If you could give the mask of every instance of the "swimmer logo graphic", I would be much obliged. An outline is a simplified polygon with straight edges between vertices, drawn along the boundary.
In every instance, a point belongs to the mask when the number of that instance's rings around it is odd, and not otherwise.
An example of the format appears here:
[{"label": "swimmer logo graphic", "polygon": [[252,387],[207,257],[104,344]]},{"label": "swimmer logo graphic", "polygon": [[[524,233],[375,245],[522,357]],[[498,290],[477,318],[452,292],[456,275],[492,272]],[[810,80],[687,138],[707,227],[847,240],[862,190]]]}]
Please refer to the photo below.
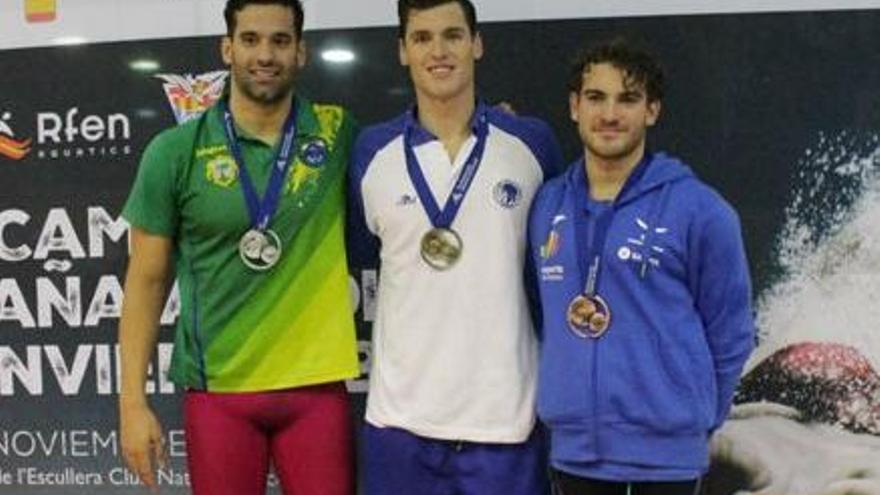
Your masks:
[{"label": "swimmer logo graphic", "polygon": [[9,122],[12,116],[10,112],[0,112],[0,155],[4,156],[13,160],[22,160],[31,150],[31,138],[22,140],[16,139],[13,131],[8,122]]},{"label": "swimmer logo graphic", "polygon": [[177,124],[181,124],[199,116],[220,98],[228,75],[228,71],[214,71],[194,76],[190,74],[183,75],[173,74],[160,74],[155,76],[164,81],[163,88],[174,113]]}]

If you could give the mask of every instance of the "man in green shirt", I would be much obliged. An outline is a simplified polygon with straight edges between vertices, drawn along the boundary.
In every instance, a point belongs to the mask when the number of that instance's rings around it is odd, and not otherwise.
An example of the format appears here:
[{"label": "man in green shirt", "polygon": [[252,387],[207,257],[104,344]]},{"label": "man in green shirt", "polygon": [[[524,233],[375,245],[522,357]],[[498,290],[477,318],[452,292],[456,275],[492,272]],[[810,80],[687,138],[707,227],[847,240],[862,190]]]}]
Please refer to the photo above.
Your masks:
[{"label": "man in green shirt", "polygon": [[353,489],[350,423],[344,380],[359,374],[343,238],[345,166],[355,127],[348,113],[338,106],[313,104],[295,92],[295,76],[306,60],[302,34],[303,11],[299,0],[228,0],[225,13],[228,31],[222,42],[222,55],[231,72],[229,87],[222,100],[199,118],[159,134],[145,150],[134,186],[122,215],[131,223],[131,257],[125,284],[126,297],[120,327],[122,386],[119,405],[122,451],[128,465],[148,486],[156,486],[155,461],[163,462],[162,431],[144,393],[148,363],[157,340],[159,315],[174,272],[179,282],[181,305],[170,375],[186,391],[184,409],[189,468],[194,494],[264,494],[268,465],[273,464],[286,494],[349,495]]}]

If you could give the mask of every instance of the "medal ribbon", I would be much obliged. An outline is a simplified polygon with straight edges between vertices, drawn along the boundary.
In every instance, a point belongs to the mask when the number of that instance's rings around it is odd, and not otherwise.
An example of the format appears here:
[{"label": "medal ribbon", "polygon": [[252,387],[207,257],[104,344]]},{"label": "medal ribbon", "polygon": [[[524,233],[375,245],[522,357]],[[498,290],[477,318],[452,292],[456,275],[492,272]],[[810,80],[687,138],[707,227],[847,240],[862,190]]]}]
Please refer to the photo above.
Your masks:
[{"label": "medal ribbon", "polygon": [[[587,256],[577,257],[581,274],[587,273],[584,294],[591,297],[597,295],[602,256],[607,242],[607,238],[615,215],[618,199],[623,198],[627,192],[635,186],[644,174],[650,161],[649,157],[646,155],[629,176],[611,206],[600,214],[595,220],[590,237],[591,242]],[[589,230],[589,220],[584,211],[589,200],[589,189],[584,160],[579,163],[584,173],[584,179],[579,186],[583,188],[582,194],[578,194],[579,202],[575,216],[575,221],[578,234],[576,238],[585,239]]]},{"label": "medal ribbon", "polygon": [[296,104],[292,103],[291,108],[283,126],[282,135],[282,140],[273,160],[273,167],[264,196],[261,199],[246,168],[243,155],[235,128],[233,117],[225,101],[221,100],[220,106],[228,147],[238,167],[241,180],[242,190],[251,222],[251,227],[261,231],[265,231],[273,218],[278,206],[284,182],[291,164],[291,158],[296,132]]},{"label": "medal ribbon", "polygon": [[404,143],[407,171],[430,221],[435,228],[443,228],[447,229],[451,226],[479,168],[485,148],[488,132],[488,124],[485,111],[477,107],[475,135],[477,140],[467,159],[465,164],[442,210],[431,192],[414,151],[412,143],[412,135],[415,130],[415,124],[408,124],[404,133]]}]

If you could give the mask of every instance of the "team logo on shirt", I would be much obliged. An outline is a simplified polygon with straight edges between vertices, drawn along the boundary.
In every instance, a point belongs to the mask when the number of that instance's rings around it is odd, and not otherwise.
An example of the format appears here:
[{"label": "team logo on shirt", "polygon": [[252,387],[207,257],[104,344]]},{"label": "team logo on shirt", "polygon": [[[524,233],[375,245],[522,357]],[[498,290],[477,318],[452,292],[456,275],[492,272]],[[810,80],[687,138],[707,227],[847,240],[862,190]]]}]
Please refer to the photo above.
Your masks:
[{"label": "team logo on shirt", "polygon": [[523,194],[521,186],[512,180],[505,179],[497,183],[493,190],[493,196],[496,202],[502,207],[510,209],[515,207],[521,202]]},{"label": "team logo on shirt", "polygon": [[300,152],[300,157],[304,163],[312,167],[318,167],[324,164],[328,156],[328,150],[326,142],[320,138],[316,138],[302,145]]},{"label": "team logo on shirt", "polygon": [[[660,258],[667,250],[656,243],[656,236],[662,236],[669,233],[668,227],[651,227],[647,222],[637,216],[635,222],[639,230],[637,236],[627,238],[626,244],[618,248],[617,255],[621,261],[637,263],[641,264],[641,272],[643,277],[649,266],[659,268],[661,263]],[[648,234],[654,234],[649,239]]]},{"label": "team logo on shirt", "polygon": [[221,155],[207,162],[206,169],[206,179],[210,182],[221,187],[230,187],[236,182],[238,175],[238,167],[234,160],[229,155]]}]

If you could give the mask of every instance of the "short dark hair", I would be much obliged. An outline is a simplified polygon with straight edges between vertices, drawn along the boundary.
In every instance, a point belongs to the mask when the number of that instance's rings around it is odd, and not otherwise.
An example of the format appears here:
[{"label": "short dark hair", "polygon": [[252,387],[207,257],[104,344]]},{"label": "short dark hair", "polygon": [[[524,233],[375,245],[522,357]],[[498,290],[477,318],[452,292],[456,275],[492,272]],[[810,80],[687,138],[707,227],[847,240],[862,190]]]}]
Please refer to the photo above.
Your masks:
[{"label": "short dark hair", "polygon": [[424,10],[429,9],[449,3],[455,3],[461,6],[465,16],[470,32],[473,37],[477,32],[477,18],[475,6],[470,0],[398,0],[398,8],[399,28],[398,35],[400,39],[405,39],[410,13],[413,10]]},{"label": "short dark hair", "polygon": [[294,29],[298,40],[302,38],[304,15],[304,10],[300,0],[227,0],[224,12],[224,16],[227,28],[227,35],[231,37],[234,34],[236,26],[236,14],[249,5],[280,5],[291,9],[294,14]]},{"label": "short dark hair", "polygon": [[592,65],[607,63],[622,71],[627,85],[635,84],[644,88],[648,102],[661,101],[664,95],[664,71],[657,58],[639,43],[623,37],[619,37],[588,47],[575,60],[571,67],[568,84],[569,92],[578,93],[582,90],[583,76]]}]

